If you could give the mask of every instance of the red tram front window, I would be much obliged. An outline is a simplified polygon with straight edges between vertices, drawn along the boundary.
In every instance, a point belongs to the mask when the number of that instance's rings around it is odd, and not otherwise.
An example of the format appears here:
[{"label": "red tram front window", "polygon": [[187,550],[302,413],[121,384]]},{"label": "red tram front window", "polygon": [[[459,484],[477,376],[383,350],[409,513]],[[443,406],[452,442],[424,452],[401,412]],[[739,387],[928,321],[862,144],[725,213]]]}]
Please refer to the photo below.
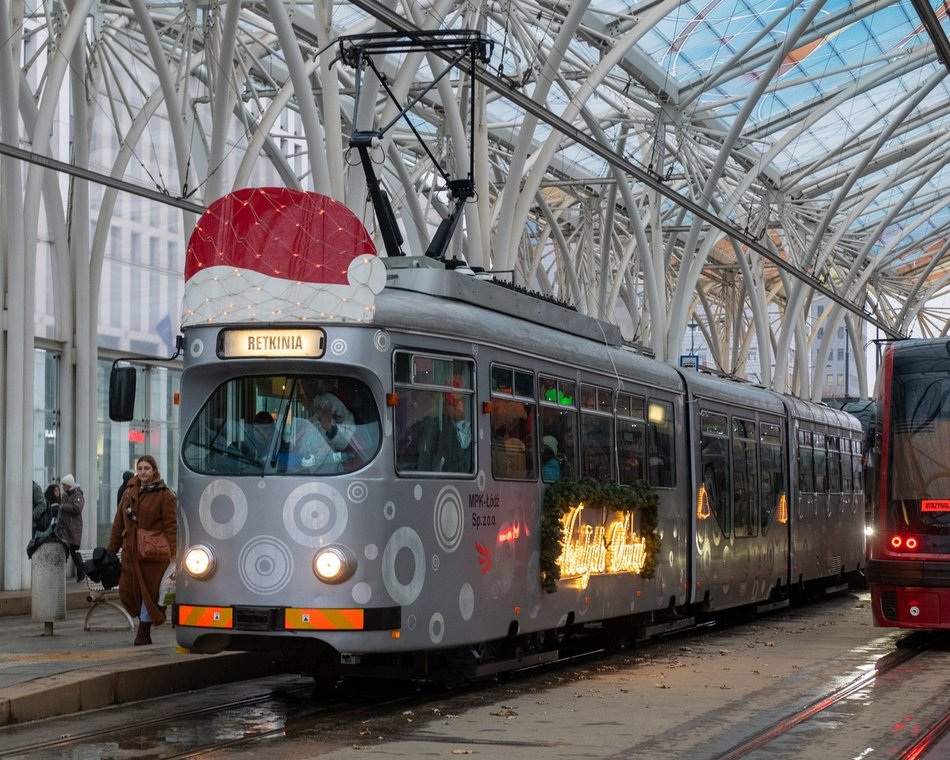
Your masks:
[{"label": "red tram front window", "polygon": [[[891,391],[891,404],[886,417],[889,428],[888,462],[883,464],[889,476],[886,494],[881,494],[885,501],[883,528],[891,551],[950,554],[950,357],[928,356],[926,361],[895,355]],[[901,541],[899,548],[893,544],[899,537]]]}]

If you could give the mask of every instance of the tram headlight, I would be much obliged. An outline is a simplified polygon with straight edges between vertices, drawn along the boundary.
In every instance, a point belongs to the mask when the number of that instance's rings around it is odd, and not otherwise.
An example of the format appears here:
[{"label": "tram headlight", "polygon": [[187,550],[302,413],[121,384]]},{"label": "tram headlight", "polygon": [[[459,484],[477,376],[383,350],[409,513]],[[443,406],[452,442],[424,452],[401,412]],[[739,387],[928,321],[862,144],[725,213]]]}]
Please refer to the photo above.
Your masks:
[{"label": "tram headlight", "polygon": [[185,569],[189,574],[198,579],[204,579],[208,577],[213,573],[216,563],[214,554],[210,548],[204,545],[199,544],[186,550],[183,559],[183,565]]},{"label": "tram headlight", "polygon": [[317,578],[323,582],[333,584],[340,583],[351,577],[356,567],[355,558],[341,546],[329,546],[321,549],[315,554],[312,563],[313,571]]}]

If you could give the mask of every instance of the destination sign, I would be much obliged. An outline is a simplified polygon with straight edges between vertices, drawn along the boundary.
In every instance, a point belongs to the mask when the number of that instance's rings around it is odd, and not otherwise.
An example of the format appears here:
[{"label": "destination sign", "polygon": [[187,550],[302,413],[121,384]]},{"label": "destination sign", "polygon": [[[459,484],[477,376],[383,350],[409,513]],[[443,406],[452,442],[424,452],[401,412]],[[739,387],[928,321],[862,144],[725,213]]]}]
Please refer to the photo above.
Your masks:
[{"label": "destination sign", "polygon": [[922,500],[921,505],[921,512],[950,512],[950,500]]},{"label": "destination sign", "polygon": [[325,334],[323,330],[314,328],[298,329],[236,329],[221,331],[218,355],[222,358],[321,358],[325,351]]}]

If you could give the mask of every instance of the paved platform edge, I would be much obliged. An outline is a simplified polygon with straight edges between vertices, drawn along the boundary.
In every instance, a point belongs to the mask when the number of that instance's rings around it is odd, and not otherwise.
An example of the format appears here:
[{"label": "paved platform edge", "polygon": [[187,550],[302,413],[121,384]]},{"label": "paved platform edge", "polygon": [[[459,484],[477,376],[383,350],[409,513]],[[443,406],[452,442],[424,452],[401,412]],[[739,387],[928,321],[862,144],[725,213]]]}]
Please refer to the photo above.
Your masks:
[{"label": "paved platform edge", "polygon": [[[0,592],[0,617],[11,616],[30,616],[32,611],[32,593],[28,590],[16,592]],[[89,593],[84,583],[80,584],[70,581],[65,592],[66,610],[83,610],[89,607],[88,597]]]},{"label": "paved platform edge", "polygon": [[0,725],[20,723],[169,695],[226,683],[265,676],[278,672],[265,658],[247,653],[228,653],[216,655],[195,655],[172,652],[139,665],[105,666],[67,672],[34,680],[5,689],[0,698]]},{"label": "paved platform edge", "polygon": [[[130,659],[88,668],[70,669],[3,688],[0,692],[0,726],[27,722],[200,689],[212,686],[257,678],[282,672],[269,658],[254,653],[234,652],[212,655],[195,655],[178,651],[167,644],[158,644],[140,650],[148,655],[136,663],[130,646]],[[31,591],[22,592],[0,592],[0,617],[30,618],[32,605]],[[84,585],[66,583],[66,607],[68,611],[84,611],[89,607],[88,592]]]}]

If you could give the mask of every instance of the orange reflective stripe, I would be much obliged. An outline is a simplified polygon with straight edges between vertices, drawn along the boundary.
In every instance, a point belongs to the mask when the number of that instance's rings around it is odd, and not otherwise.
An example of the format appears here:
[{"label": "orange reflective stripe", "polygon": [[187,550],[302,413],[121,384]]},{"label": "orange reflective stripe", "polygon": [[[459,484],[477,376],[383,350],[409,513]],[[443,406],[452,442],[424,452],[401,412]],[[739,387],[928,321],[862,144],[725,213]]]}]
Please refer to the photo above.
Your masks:
[{"label": "orange reflective stripe", "polygon": [[233,622],[233,614],[231,608],[223,607],[211,607],[179,605],[178,625],[217,628],[232,628]]},{"label": "orange reflective stripe", "polygon": [[285,629],[290,630],[300,629],[313,630],[362,630],[364,626],[363,609],[323,609],[289,608],[285,610]]}]

